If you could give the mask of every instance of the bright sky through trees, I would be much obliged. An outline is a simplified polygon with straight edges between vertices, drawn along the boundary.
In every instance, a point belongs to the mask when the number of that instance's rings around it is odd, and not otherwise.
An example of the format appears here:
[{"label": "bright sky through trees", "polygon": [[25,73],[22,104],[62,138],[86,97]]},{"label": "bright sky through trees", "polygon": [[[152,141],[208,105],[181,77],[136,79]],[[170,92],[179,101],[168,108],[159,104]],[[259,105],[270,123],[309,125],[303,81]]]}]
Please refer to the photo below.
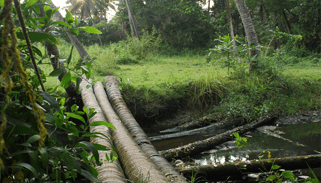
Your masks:
[{"label": "bright sky through trees", "polygon": [[[66,4],[66,1],[68,0],[52,0],[53,3],[58,7],[60,7],[60,12],[64,17],[65,15],[65,8],[69,8],[68,7],[72,5],[70,4]],[[115,14],[116,12],[110,8],[109,9],[107,12],[108,21],[109,20],[111,20]],[[114,3],[115,7],[117,8],[117,5],[115,5],[117,3]]]}]

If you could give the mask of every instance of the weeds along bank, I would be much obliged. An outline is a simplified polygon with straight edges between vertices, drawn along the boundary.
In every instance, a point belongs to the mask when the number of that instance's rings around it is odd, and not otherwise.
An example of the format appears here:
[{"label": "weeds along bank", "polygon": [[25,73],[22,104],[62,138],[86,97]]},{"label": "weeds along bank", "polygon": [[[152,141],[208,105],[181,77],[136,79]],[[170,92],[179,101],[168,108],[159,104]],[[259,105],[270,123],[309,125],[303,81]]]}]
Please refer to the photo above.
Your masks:
[{"label": "weeds along bank", "polygon": [[[97,45],[90,46],[86,48],[89,54],[94,57],[93,68],[94,81],[103,81],[105,76],[114,75],[121,79],[120,88],[127,105],[138,120],[145,123],[149,123],[154,120],[172,115],[178,110],[195,110],[195,114],[213,113],[219,119],[232,118],[242,116],[249,120],[268,113],[286,114],[301,110],[307,110],[320,107],[321,101],[320,97],[321,81],[320,55],[311,54],[306,57],[287,54],[284,50],[269,51],[268,57],[259,61],[259,67],[257,72],[249,74],[248,67],[250,59],[245,57],[234,63],[228,63],[224,55],[213,53],[209,58],[206,52],[197,53],[187,50],[175,56],[162,55],[157,49],[159,44],[157,39],[152,39],[145,36],[141,42],[131,38],[125,42],[110,45],[102,48]],[[71,46],[65,43],[58,50],[67,50],[61,54],[68,55]],[[76,64],[80,58],[74,50],[72,63]]]}]

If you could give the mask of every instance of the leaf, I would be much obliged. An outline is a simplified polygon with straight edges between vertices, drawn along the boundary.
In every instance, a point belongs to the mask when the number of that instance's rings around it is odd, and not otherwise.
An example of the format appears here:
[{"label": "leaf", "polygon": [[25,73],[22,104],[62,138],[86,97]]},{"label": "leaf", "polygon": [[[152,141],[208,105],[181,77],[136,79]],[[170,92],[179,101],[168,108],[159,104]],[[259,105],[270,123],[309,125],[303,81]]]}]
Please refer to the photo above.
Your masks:
[{"label": "leaf", "polygon": [[85,148],[90,150],[93,154],[95,158],[97,164],[99,164],[99,155],[97,150],[93,144],[86,141],[82,141],[78,143],[77,142],[76,146]]},{"label": "leaf", "polygon": [[42,53],[37,47],[33,46],[32,47],[33,52],[37,54],[38,56],[42,57]]},{"label": "leaf", "polygon": [[110,150],[109,148],[103,145],[99,144],[97,144],[93,143],[93,144],[97,150],[101,151],[105,151]]},{"label": "leaf", "polygon": [[81,66],[81,67],[85,72],[89,72],[88,68],[85,66]]},{"label": "leaf", "polygon": [[103,33],[99,30],[93,27],[85,26],[87,27],[80,27],[79,29],[89,33],[97,34],[101,34]]},{"label": "leaf", "polygon": [[61,111],[60,107],[58,103],[55,99],[55,98],[51,96],[51,95],[46,92],[40,92],[40,94],[43,98],[43,99],[49,103],[52,108],[56,110],[56,111],[61,113]]},{"label": "leaf", "polygon": [[268,177],[267,176],[266,181],[271,181],[275,179],[276,178],[278,177],[275,175],[273,175]]},{"label": "leaf", "polygon": [[36,134],[32,136],[25,142],[30,143],[32,143],[38,141],[40,139],[40,135]]},{"label": "leaf", "polygon": [[74,46],[72,46],[69,56],[66,61],[67,65],[68,66],[71,60],[72,56],[72,54]]},{"label": "leaf", "polygon": [[277,165],[273,165],[271,168],[271,169],[276,170],[280,168],[282,166]]},{"label": "leaf", "polygon": [[31,150],[30,149],[26,150],[23,150],[15,152],[9,155],[12,157],[14,157],[14,156],[26,153],[30,153],[34,151]]},{"label": "leaf", "polygon": [[[52,35],[46,33],[36,32],[28,32],[29,38],[32,42],[41,42],[45,41],[59,45],[60,45],[60,42]],[[18,38],[23,39],[24,39],[24,37],[22,33],[17,33]]]},{"label": "leaf", "polygon": [[44,24],[34,24],[27,22],[24,23],[30,27],[35,28],[33,29],[37,29],[44,26]]},{"label": "leaf", "polygon": [[43,167],[48,167],[49,160],[49,156],[47,150],[44,148],[40,148],[39,151],[41,155],[41,159]]},{"label": "leaf", "polygon": [[38,2],[38,0],[29,0],[26,4],[26,8],[30,7],[31,6],[32,6]]},{"label": "leaf", "polygon": [[26,134],[32,135],[37,134],[39,133],[31,128],[29,128],[24,126],[16,125],[18,126],[14,126],[14,129],[12,133],[14,134],[21,135],[28,135]]},{"label": "leaf", "polygon": [[78,24],[78,19],[76,15],[75,20],[75,26],[79,25]]},{"label": "leaf", "polygon": [[70,29],[71,33],[77,36],[79,35],[79,30],[77,29],[71,29],[71,31]]},{"label": "leaf", "polygon": [[78,76],[76,82],[76,86],[75,90],[78,91],[80,83],[81,83],[82,79],[80,76]]},{"label": "leaf", "polygon": [[65,114],[69,117],[71,117],[79,120],[86,124],[86,123],[83,117],[79,115],[73,113],[65,112]]},{"label": "leaf", "polygon": [[61,81],[61,85],[65,88],[68,88],[70,86],[71,82],[71,73],[69,72],[66,74],[65,74]]},{"label": "leaf", "polygon": [[27,169],[32,172],[35,178],[39,177],[38,176],[37,172],[35,168],[29,164],[25,163],[16,163],[15,166],[19,166]]},{"label": "leaf", "polygon": [[290,179],[292,182],[294,179],[294,177],[292,172],[288,171],[284,171],[284,173],[283,171],[281,175],[285,177],[286,178]]},{"label": "leaf", "polygon": [[0,6],[3,7],[4,7],[4,0],[0,0]]},{"label": "leaf", "polygon": [[88,117],[88,112],[89,112],[87,107],[85,106],[83,106],[83,110],[86,114]]},{"label": "leaf", "polygon": [[71,28],[73,27],[67,23],[63,21],[57,21],[50,23],[53,25],[61,25]]},{"label": "leaf", "polygon": [[69,11],[69,10],[66,9],[65,12],[66,10],[66,20],[68,24],[73,23],[74,20],[72,15]]},{"label": "leaf", "polygon": [[89,180],[93,182],[100,182],[97,178],[93,176],[93,174],[88,171],[87,171],[83,169],[80,170],[82,171],[78,172],[83,176]]},{"label": "leaf", "polygon": [[117,129],[111,124],[107,122],[103,121],[97,121],[96,122],[92,122],[92,123],[88,125],[90,126],[98,126],[103,125],[101,126],[106,126],[115,130]]}]

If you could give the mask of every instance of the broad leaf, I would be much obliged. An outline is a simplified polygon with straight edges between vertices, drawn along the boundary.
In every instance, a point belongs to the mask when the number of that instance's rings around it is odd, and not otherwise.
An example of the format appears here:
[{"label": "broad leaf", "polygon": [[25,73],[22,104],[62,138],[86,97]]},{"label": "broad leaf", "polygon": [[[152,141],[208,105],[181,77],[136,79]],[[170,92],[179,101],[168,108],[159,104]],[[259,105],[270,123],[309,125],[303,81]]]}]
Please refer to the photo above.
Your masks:
[{"label": "broad leaf", "polygon": [[62,68],[58,68],[54,70],[48,75],[51,76],[55,76],[53,77],[60,76],[62,74],[63,70]]},{"label": "broad leaf", "polygon": [[68,88],[70,86],[71,82],[71,73],[69,72],[66,74],[65,74],[61,81],[61,85],[65,88]]},{"label": "broad leaf", "polygon": [[[32,42],[41,42],[45,41],[59,45],[60,45],[60,42],[52,35],[44,33],[36,32],[28,32],[29,38]],[[23,39],[24,39],[24,37],[22,33],[17,33],[18,38]]]},{"label": "broad leaf", "polygon": [[83,122],[84,123],[86,123],[83,117],[79,115],[73,113],[65,112],[65,114],[69,117],[71,117],[79,120]]},{"label": "broad leaf", "polygon": [[33,29],[37,29],[44,26],[44,24],[34,24],[27,22],[24,23],[30,27],[35,28]]},{"label": "broad leaf", "polygon": [[80,83],[81,83],[82,79],[80,76],[78,76],[76,82],[76,89],[74,90],[78,91]]},{"label": "broad leaf", "polygon": [[94,144],[96,143],[93,144],[97,150],[105,151],[110,150],[109,148],[100,144]]},{"label": "broad leaf", "polygon": [[49,156],[46,149],[44,148],[40,148],[39,151],[41,155],[41,159],[43,167],[48,167],[49,160]]},{"label": "broad leaf", "polygon": [[42,57],[42,53],[37,47],[33,46],[32,47],[33,52],[37,54],[38,56]]},{"label": "broad leaf", "polygon": [[78,24],[78,19],[76,15],[75,20],[75,26],[79,25]]},{"label": "broad leaf", "polygon": [[34,151],[31,150],[30,149],[26,150],[23,150],[15,152],[9,155],[12,157],[14,157],[14,156],[26,153],[30,153]]},{"label": "broad leaf", "polygon": [[14,128],[12,133],[14,134],[21,135],[25,135],[29,134],[31,135],[38,134],[38,132],[31,128],[30,128],[23,126],[18,125],[10,128]]},{"label": "broad leaf", "polygon": [[72,46],[69,56],[66,61],[67,65],[68,66],[72,58],[72,54],[74,46]]},{"label": "broad leaf", "polygon": [[63,21],[57,21],[50,23],[53,25],[63,25],[67,27],[72,28],[72,26],[67,23]]},{"label": "broad leaf", "polygon": [[38,176],[37,172],[35,168],[29,164],[25,163],[16,163],[15,166],[19,166],[27,169],[32,172],[35,178],[39,177]]},{"label": "broad leaf", "polygon": [[80,170],[82,171],[78,172],[83,176],[89,180],[93,182],[100,182],[95,176],[88,171],[87,171],[83,169]]},{"label": "broad leaf", "polygon": [[271,168],[271,169],[276,170],[280,168],[282,166],[277,165],[273,165]]},{"label": "broad leaf", "polygon": [[106,126],[115,130],[117,129],[111,124],[107,122],[103,121],[97,121],[96,122],[92,122],[92,123],[88,125],[90,126],[100,126],[101,125]]},{"label": "broad leaf", "polygon": [[76,146],[86,148],[84,149],[89,149],[93,154],[95,158],[97,164],[99,164],[99,155],[97,150],[95,146],[89,142],[85,141],[82,141],[78,143],[77,142]]},{"label": "broad leaf", "polygon": [[74,20],[72,15],[66,8],[65,12],[66,10],[66,20],[68,24],[73,23]]},{"label": "broad leaf", "polygon": [[87,27],[80,27],[79,29],[89,33],[97,34],[101,34],[103,33],[99,30],[93,27],[85,26]]},{"label": "broad leaf", "polygon": [[40,135],[38,134],[36,134],[32,136],[26,141],[28,143],[32,143],[38,141],[40,139]]},{"label": "broad leaf", "polygon": [[79,34],[79,30],[77,29],[71,29],[70,32],[75,35],[78,36]]},{"label": "broad leaf", "polygon": [[47,101],[51,106],[52,107],[56,110],[56,111],[61,112],[60,107],[58,103],[55,99],[55,98],[51,96],[51,95],[46,92],[40,92],[41,97],[42,95],[43,100]]},{"label": "broad leaf", "polygon": [[38,2],[38,0],[29,0],[26,4],[26,8],[30,7],[31,6],[32,6]]}]

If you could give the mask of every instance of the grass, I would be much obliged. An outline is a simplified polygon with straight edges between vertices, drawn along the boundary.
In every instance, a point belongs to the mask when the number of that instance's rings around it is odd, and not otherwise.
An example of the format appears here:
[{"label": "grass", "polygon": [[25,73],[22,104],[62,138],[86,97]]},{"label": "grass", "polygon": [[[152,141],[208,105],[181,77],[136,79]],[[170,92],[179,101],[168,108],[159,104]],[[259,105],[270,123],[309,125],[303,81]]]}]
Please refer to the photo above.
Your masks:
[{"label": "grass", "polygon": [[[137,60],[135,55],[131,55],[132,50],[124,50],[120,45],[113,45],[107,46],[101,48],[97,45],[86,47],[87,52],[96,59],[93,64],[93,70],[94,81],[104,81],[104,77],[108,75],[114,75],[121,79],[121,87],[124,99],[132,112],[140,121],[147,118],[154,118],[171,114],[179,108],[188,109],[194,109],[199,112],[204,113],[215,113],[218,119],[229,118],[237,116],[242,116],[250,120],[262,115],[269,113],[287,114],[300,110],[308,110],[312,108],[320,108],[321,102],[320,92],[321,90],[321,68],[319,62],[306,60],[300,63],[283,65],[282,73],[279,69],[282,65],[275,63],[273,56],[261,67],[260,74],[250,74],[245,71],[249,68],[238,68],[228,76],[226,68],[221,68],[222,63],[220,55],[212,54],[210,61],[205,52],[200,54],[183,54],[179,56],[163,56],[155,54],[149,54],[149,56],[143,59]],[[64,42],[59,48],[62,57],[66,59],[72,46]],[[54,77],[47,77],[47,81],[44,85],[48,88],[55,86],[58,80]],[[72,67],[80,59],[75,48],[73,52]],[[51,66],[47,65],[41,65],[42,69],[47,73],[51,72]],[[119,60],[126,63],[127,65],[119,64]],[[49,59],[45,59],[44,62],[49,64]],[[59,91],[63,92],[61,86]]]}]

